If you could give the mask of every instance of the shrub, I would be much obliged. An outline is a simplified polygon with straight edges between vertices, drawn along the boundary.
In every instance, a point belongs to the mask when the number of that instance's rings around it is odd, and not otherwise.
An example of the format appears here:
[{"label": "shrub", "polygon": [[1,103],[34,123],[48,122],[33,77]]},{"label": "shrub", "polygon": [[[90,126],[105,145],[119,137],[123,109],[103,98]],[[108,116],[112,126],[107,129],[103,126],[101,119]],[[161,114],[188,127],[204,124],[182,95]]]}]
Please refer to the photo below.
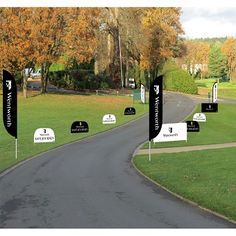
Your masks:
[{"label": "shrub", "polygon": [[109,89],[110,87],[108,83],[106,82],[101,82],[100,88],[103,89]]},{"label": "shrub", "polygon": [[103,74],[95,75],[89,71],[84,70],[80,69],[81,70],[71,70],[53,71],[49,72],[49,79],[50,83],[58,87],[60,87],[72,89],[76,90],[81,89],[92,89],[90,90],[99,89],[103,89],[112,88],[113,84],[110,77]]},{"label": "shrub", "polygon": [[193,78],[185,71],[181,69],[173,62],[167,62],[163,69],[164,79],[164,88],[167,90],[173,91],[177,91],[190,94],[197,94],[198,92],[197,86]]}]

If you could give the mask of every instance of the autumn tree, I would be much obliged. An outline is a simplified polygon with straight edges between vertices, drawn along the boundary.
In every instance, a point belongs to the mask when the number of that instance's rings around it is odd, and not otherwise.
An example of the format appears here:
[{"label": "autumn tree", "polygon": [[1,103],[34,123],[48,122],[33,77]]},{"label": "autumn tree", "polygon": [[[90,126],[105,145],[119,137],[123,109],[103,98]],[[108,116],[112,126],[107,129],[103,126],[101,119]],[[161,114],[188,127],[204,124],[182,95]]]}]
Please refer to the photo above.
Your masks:
[{"label": "autumn tree", "polygon": [[[89,61],[92,59],[103,63],[95,63],[95,71],[97,72],[100,68],[99,64],[109,64],[104,67],[117,87],[127,86],[129,74],[132,68],[141,68],[150,72],[155,76],[161,64],[168,58],[176,55],[176,51],[178,42],[178,37],[182,32],[179,19],[180,15],[180,8],[101,8],[27,8],[19,10],[16,15],[9,13],[7,17],[1,13],[2,22],[6,22],[6,24],[0,25],[2,32],[8,31],[9,35],[2,33],[0,46],[3,50],[8,51],[11,56],[2,58],[3,63],[6,67],[6,63],[13,65],[16,71],[22,70],[30,63],[41,67],[41,73],[42,93],[46,92],[47,85],[49,77],[49,69],[52,64],[61,60],[65,63],[75,60],[79,63]],[[21,63],[11,63],[9,61],[19,57],[19,60],[25,60]],[[16,36],[11,36],[16,28],[20,30]],[[8,44],[8,37],[11,38]],[[9,27],[8,30],[3,27]],[[22,66],[14,66],[18,64]]]},{"label": "autumn tree", "polygon": [[34,8],[32,15],[33,27],[32,35],[35,40],[34,45],[35,54],[36,62],[41,68],[41,92],[44,93],[47,91],[49,69],[52,63],[57,62],[60,57],[63,53],[63,38],[65,35],[65,30],[66,24],[65,17],[68,9],[62,8]]},{"label": "autumn tree", "polygon": [[23,80],[23,93],[25,98],[27,95],[27,79],[30,74],[26,74],[26,67],[32,67],[35,63],[34,47],[33,44],[34,40],[31,34],[32,32],[32,20],[31,22],[32,8],[2,8],[0,14],[0,22],[1,20],[0,29],[0,40],[1,60],[1,67],[9,70],[14,74],[20,72]]},{"label": "autumn tree", "polygon": [[[168,58],[174,55],[174,48],[176,45],[178,39],[178,35],[182,32],[181,26],[179,20],[180,12],[180,8],[145,8],[147,9],[139,8],[107,8],[103,10],[103,21],[101,24],[103,29],[101,34],[104,39],[104,33],[107,33],[107,44],[107,48],[113,49],[106,54],[111,62],[110,65],[110,71],[113,81],[117,81],[121,86],[125,86],[128,84],[128,80],[130,67],[138,67],[144,70],[152,71],[154,77],[156,73],[159,65]],[[123,73],[125,76],[125,81],[123,78]],[[103,49],[106,45],[106,44],[103,44]]]},{"label": "autumn tree", "polygon": [[140,46],[141,48],[141,67],[150,71],[153,77],[157,75],[161,65],[169,58],[173,56],[174,52],[174,47],[177,43],[179,35],[183,32],[180,21],[180,16],[181,12],[180,8],[148,8],[143,10],[142,23],[142,29],[143,41]]},{"label": "autumn tree", "polygon": [[33,17],[35,26],[34,37],[38,37],[36,46],[37,56],[37,63],[41,65],[42,81],[42,93],[46,92],[48,81],[48,75],[51,64],[61,60],[65,63],[75,60],[77,63],[81,63],[89,61],[95,56],[95,50],[97,42],[96,35],[96,31],[98,28],[98,23],[99,9],[91,8],[42,8],[37,8]]},{"label": "autumn tree", "polygon": [[96,34],[99,27],[99,21],[98,21],[100,13],[100,8],[69,8],[67,14],[66,20],[67,26],[66,33],[64,39],[64,51],[67,59],[71,60],[75,60],[79,63],[87,62],[92,60],[95,56],[95,52],[97,47],[97,40]]},{"label": "autumn tree", "polygon": [[182,57],[182,62],[186,64],[187,65],[187,69],[190,75],[195,76],[197,75],[195,74],[200,74],[201,78],[206,77],[208,73],[208,62],[210,50],[210,45],[206,42],[201,42],[193,40],[186,40],[184,44],[185,44],[186,50],[185,54]]},{"label": "autumn tree", "polygon": [[97,72],[98,71],[106,70],[111,77],[116,87],[126,87],[128,84],[128,80],[130,68],[139,62],[140,56],[140,51],[138,47],[138,42],[142,40],[141,30],[140,29],[141,23],[141,19],[140,8],[104,8],[101,15],[100,22],[100,26],[98,34],[99,42],[97,50],[96,63]]},{"label": "autumn tree", "polygon": [[230,79],[231,82],[232,76],[232,72],[235,71],[236,65],[236,39],[231,37],[226,40],[225,41],[222,45],[221,50],[226,59],[227,74],[229,79]]},{"label": "autumn tree", "polygon": [[120,17],[119,22],[121,26],[120,29],[122,53],[122,57],[123,63],[125,66],[124,68],[125,72],[124,87],[128,87],[128,82],[129,74],[132,70],[134,71],[133,76],[136,80],[140,79],[140,69],[139,71],[140,55],[141,51],[140,48],[140,44],[143,40],[141,28],[142,20],[142,9],[140,8],[121,8],[120,11]]},{"label": "autumn tree", "polygon": [[[36,65],[41,67],[41,92],[45,94],[49,77],[49,69],[52,63],[54,63],[63,58],[65,63],[74,58],[79,63],[86,61],[89,61],[94,57],[97,39],[95,33],[98,28],[99,9],[89,8],[7,8],[5,9],[1,9],[0,15],[1,21],[0,29],[2,33],[0,37],[0,48],[2,52],[1,63],[2,67],[9,68],[14,74],[20,71],[24,72],[26,67],[31,67]],[[23,90],[25,95],[25,93],[27,86],[26,82],[29,75],[24,75],[24,80]]]},{"label": "autumn tree", "polygon": [[109,72],[113,82],[114,83],[116,87],[123,87],[123,75],[122,68],[121,47],[121,38],[120,32],[121,26],[119,21],[120,17],[120,12],[121,12],[119,8],[104,8],[101,15],[100,26],[100,37],[102,34],[106,34],[107,42],[108,54],[109,68]]}]

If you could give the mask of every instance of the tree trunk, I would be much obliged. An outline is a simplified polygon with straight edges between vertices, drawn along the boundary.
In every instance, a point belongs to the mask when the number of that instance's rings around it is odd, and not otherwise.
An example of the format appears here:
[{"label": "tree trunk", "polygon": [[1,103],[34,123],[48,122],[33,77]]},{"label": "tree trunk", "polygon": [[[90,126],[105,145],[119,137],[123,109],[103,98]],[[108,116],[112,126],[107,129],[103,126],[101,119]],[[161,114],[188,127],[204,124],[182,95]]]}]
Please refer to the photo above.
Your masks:
[{"label": "tree trunk", "polygon": [[112,61],[109,67],[112,79],[113,82],[116,88],[120,87],[121,76],[120,69],[120,62],[119,45],[119,41],[118,30],[117,28],[113,28],[113,49],[114,53],[113,56]]},{"label": "tree trunk", "polygon": [[122,66],[123,62],[122,64],[122,59],[121,44],[121,40],[119,28],[118,29],[118,37],[119,51],[120,65],[120,71],[121,85],[122,89],[124,86],[123,71]]},{"label": "tree trunk", "polygon": [[47,62],[43,62],[45,63],[42,63],[41,68],[41,94],[47,93],[48,76],[49,72],[49,68],[51,64]]},{"label": "tree trunk", "polygon": [[126,45],[126,69],[125,76],[124,87],[128,87],[129,70],[129,50],[128,52],[129,48],[128,38],[128,34],[129,32],[127,27],[126,36],[126,42],[127,40]]},{"label": "tree trunk", "polygon": [[26,98],[27,98],[27,77],[24,73],[23,80],[23,97]]},{"label": "tree trunk", "polygon": [[23,70],[21,74],[22,75],[23,83],[23,97],[26,98],[27,98],[27,80],[29,76],[29,73],[28,76],[25,72],[25,70]]},{"label": "tree trunk", "polygon": [[229,82],[232,82],[231,77],[231,71],[230,69],[228,74],[229,80]]},{"label": "tree trunk", "polygon": [[129,71],[129,64],[128,51],[127,53],[126,61],[126,65],[125,80],[124,87],[128,87],[128,83]]}]

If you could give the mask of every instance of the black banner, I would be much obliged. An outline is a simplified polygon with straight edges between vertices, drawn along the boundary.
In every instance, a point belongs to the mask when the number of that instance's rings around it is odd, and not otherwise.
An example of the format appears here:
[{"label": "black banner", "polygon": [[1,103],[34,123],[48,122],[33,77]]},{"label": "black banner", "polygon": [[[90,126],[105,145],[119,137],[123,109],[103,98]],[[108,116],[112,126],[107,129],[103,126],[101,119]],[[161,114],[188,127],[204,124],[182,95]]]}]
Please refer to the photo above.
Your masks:
[{"label": "black banner", "polygon": [[7,71],[3,69],[3,117],[4,125],[6,129],[9,134],[17,139],[17,88],[15,80],[11,74]]},{"label": "black banner", "polygon": [[187,132],[199,132],[200,130],[199,123],[196,121],[186,121],[187,125]]},{"label": "black banner", "polygon": [[135,115],[136,113],[136,111],[134,107],[127,107],[126,109],[125,107],[124,115]]},{"label": "black banner", "polygon": [[89,132],[89,128],[87,122],[83,121],[75,121],[71,126],[71,133],[84,133]]},{"label": "black banner", "polygon": [[163,76],[159,76],[153,81],[150,87],[149,96],[149,141],[150,141],[158,135],[161,129],[163,121]]},{"label": "black banner", "polygon": [[202,103],[201,106],[201,112],[218,112],[218,103]]}]

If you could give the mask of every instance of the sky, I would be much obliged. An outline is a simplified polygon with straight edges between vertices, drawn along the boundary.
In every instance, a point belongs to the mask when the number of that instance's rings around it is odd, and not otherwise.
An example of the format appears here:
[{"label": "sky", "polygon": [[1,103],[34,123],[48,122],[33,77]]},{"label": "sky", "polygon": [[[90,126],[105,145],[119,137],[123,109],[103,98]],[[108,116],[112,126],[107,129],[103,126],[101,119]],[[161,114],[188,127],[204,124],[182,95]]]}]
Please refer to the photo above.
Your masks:
[{"label": "sky", "polygon": [[185,38],[195,38],[218,37],[223,37],[236,36],[236,6],[232,7],[203,7],[205,8],[197,7],[182,7],[182,13],[181,20],[183,28],[185,32]]},{"label": "sky", "polygon": [[112,0],[114,1],[106,0],[66,0],[44,0],[46,1],[38,0],[0,0],[0,6],[101,6],[121,6],[125,7],[136,6],[142,7],[153,6],[163,6],[182,7],[182,11],[181,22],[185,33],[184,37],[189,38],[223,37],[227,37],[232,36],[236,37],[236,1],[232,0],[171,0]]}]

